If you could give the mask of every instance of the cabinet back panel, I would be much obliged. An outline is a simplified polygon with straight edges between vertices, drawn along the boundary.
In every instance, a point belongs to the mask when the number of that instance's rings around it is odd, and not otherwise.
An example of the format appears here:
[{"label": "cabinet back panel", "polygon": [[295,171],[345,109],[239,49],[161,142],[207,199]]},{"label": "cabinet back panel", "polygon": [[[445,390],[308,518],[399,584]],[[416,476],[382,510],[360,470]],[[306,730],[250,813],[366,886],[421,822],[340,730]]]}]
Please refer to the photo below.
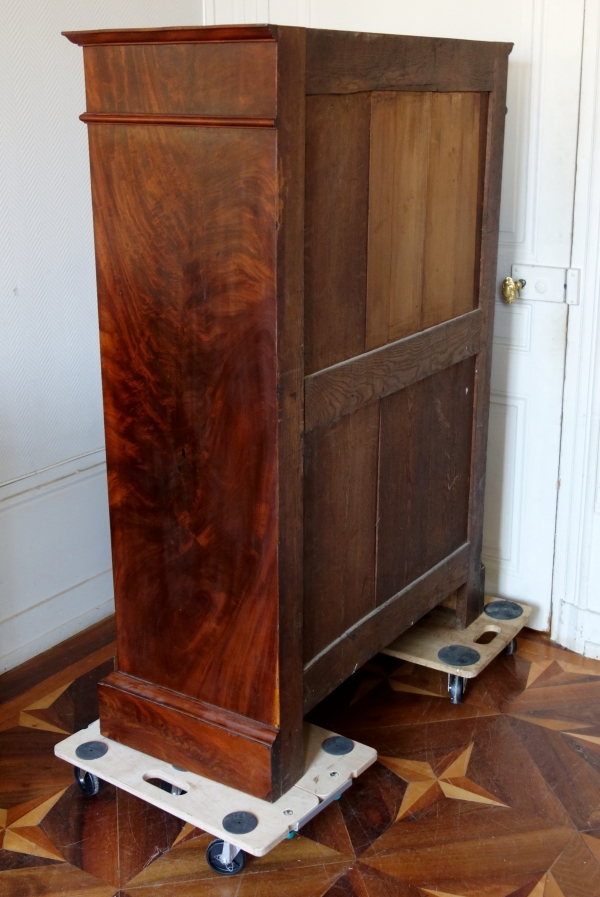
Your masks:
[{"label": "cabinet back panel", "polygon": [[191,114],[209,116],[238,116],[274,118],[276,114],[276,43],[264,41],[230,43],[109,45],[87,46],[84,51],[86,78],[87,112],[112,113]]},{"label": "cabinet back panel", "polygon": [[304,660],[309,660],[336,638],[375,607],[375,557],[377,478],[379,435],[379,404],[375,402],[339,419],[331,426],[318,428],[307,434],[305,446],[305,541]]},{"label": "cabinet back panel", "polygon": [[471,357],[381,400],[381,434],[379,480],[377,556],[377,605],[383,603],[438,563],[467,541],[467,533],[472,433],[473,393],[475,358]]},{"label": "cabinet back panel", "polygon": [[366,347],[372,349],[470,311],[477,303],[478,258],[483,167],[482,136],[485,125],[485,95],[474,93],[386,92],[372,93]]},{"label": "cabinet back panel", "polygon": [[276,142],[273,130],[100,124],[89,127],[92,167],[110,506],[116,595],[119,670],[219,706],[276,726],[277,664],[277,458],[275,247]]},{"label": "cabinet back panel", "polygon": [[309,374],[364,352],[367,255],[367,218],[368,210],[370,93],[306,97],[305,265],[305,373]]},{"label": "cabinet back panel", "polygon": [[[311,379],[328,367],[333,400],[341,398],[342,361],[372,358],[365,353],[470,313],[478,304],[479,256],[488,95],[481,92],[383,91],[307,97],[305,249],[306,375]],[[337,421],[334,406],[329,421],[309,407],[305,462],[305,537],[304,660],[311,660],[366,615],[437,565],[467,541],[475,360],[455,363],[448,358],[443,369],[384,397],[349,413],[342,400]],[[349,403],[358,402],[357,384],[348,374]],[[409,368],[412,348],[398,343],[399,358],[404,351]],[[465,339],[469,356],[477,347]],[[375,372],[372,392],[380,382]]]}]

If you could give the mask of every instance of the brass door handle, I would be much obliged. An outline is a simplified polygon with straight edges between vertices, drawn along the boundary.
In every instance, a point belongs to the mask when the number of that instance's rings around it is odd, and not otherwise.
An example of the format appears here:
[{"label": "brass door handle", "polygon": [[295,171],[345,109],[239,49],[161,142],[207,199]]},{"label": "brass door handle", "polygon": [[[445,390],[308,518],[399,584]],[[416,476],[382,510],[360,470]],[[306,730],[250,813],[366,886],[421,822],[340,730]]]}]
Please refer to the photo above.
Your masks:
[{"label": "brass door handle", "polygon": [[509,276],[504,279],[502,283],[502,294],[505,301],[509,304],[513,304],[519,293],[526,285],[526,280],[519,280],[515,281]]}]

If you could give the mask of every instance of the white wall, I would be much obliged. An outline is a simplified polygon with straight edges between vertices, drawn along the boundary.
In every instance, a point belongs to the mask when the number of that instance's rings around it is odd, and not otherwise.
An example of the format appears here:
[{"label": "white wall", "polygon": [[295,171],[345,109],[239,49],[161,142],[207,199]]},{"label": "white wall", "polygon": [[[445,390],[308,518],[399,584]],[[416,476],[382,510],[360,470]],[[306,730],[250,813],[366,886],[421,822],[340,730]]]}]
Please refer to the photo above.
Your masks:
[{"label": "white wall", "polygon": [[0,32],[0,672],[16,665],[111,613],[113,607],[99,363],[97,312],[86,127],[77,118],[85,108],[82,50],[61,36],[61,30],[202,24],[202,0],[2,0]]}]

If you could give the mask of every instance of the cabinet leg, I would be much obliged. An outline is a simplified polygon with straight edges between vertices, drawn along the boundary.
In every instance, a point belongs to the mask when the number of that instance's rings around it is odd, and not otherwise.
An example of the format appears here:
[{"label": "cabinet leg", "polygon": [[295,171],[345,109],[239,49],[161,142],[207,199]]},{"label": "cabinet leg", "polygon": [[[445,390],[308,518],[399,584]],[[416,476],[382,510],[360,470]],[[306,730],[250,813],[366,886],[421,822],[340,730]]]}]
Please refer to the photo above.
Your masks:
[{"label": "cabinet leg", "polygon": [[456,611],[457,624],[459,629],[463,629],[470,625],[483,611],[484,605],[485,566],[480,564],[478,572],[476,576],[472,577],[457,590]]}]

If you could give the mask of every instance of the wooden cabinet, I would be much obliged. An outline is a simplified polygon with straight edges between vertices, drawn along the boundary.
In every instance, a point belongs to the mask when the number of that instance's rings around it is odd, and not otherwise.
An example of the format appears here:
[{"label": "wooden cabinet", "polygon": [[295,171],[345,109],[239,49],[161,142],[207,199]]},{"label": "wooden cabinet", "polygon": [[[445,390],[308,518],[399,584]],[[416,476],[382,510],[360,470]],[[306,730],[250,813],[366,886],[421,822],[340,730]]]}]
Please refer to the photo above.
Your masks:
[{"label": "wooden cabinet", "polygon": [[302,773],[302,715],[399,633],[456,589],[459,626],[480,612],[482,509],[508,44],[256,26],[68,33],[84,50],[92,180],[109,487],[118,637],[118,669],[99,686],[102,733],[167,761],[273,801],[292,786]]}]

